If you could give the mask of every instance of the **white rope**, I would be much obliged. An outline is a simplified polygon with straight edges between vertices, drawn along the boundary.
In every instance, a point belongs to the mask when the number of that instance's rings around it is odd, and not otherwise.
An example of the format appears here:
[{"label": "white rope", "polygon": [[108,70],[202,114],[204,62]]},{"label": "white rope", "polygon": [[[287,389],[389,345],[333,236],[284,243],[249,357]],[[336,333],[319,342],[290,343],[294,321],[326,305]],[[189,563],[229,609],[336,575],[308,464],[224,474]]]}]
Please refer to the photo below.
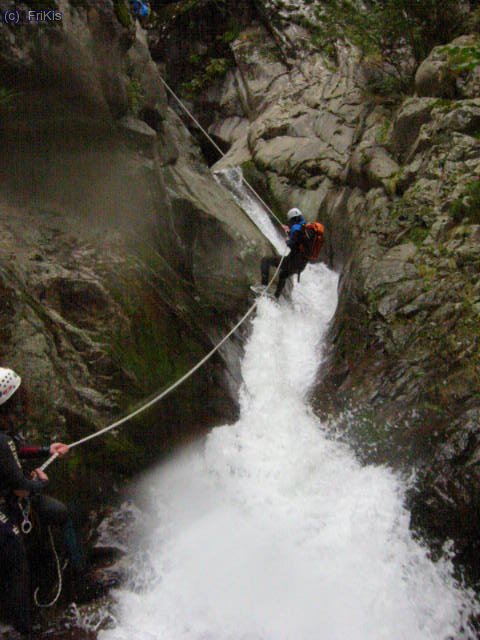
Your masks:
[{"label": "white rope", "polygon": [[[237,323],[234,326],[200,361],[170,386],[130,413],[111,424],[98,431],[92,433],[70,444],[68,448],[72,449],[100,436],[122,425],[126,422],[139,415],[157,403],[172,392],[189,378],[213,356],[221,347],[239,328],[244,323],[257,307],[260,301],[267,293],[274,281],[281,267],[286,254],[282,256],[278,266],[272,278],[266,288]],[[53,454],[40,468],[43,472],[58,456],[58,454]]]},{"label": "white rope", "polygon": [[[261,295],[227,334],[200,361],[176,381],[166,389],[155,396],[130,413],[104,428],[90,434],[70,444],[68,448],[72,449],[100,436],[122,425],[145,411],[157,403],[172,392],[189,378],[213,356],[221,347],[239,328],[249,317],[259,304],[260,299],[264,297],[270,288],[279,272],[286,254],[284,254],[281,259],[273,276],[266,288]],[[159,75],[160,79],[166,88],[189,116],[223,157],[225,154],[215,142],[169,86],[163,78]],[[283,227],[282,223],[271,209],[244,178],[244,182],[277,221]],[[54,453],[40,468],[43,472],[59,455]]]},{"label": "white rope", "polygon": [[[163,391],[159,393],[136,409],[122,418],[104,428],[94,432],[70,444],[68,448],[72,449],[92,440],[119,427],[142,413],[159,402],[187,380],[215,354],[220,348],[240,327],[252,314],[257,307],[259,302],[266,294],[272,285],[278,273],[287,254],[284,254],[281,258],[277,268],[266,288],[237,323],[220,341],[211,351],[186,373]],[[167,90],[175,99],[185,112],[193,121],[220,154],[223,158],[225,154],[200,123],[160,75],[158,76]],[[260,196],[250,184],[243,177],[243,182],[255,195],[264,206],[283,228],[283,224],[268,205],[264,202]],[[59,457],[55,452],[40,468],[43,472],[46,469]]]},{"label": "white rope", "polygon": [[62,588],[63,587],[62,570],[58,553],[56,549],[50,526],[48,530],[51,545],[55,560],[56,565],[57,577],[58,581],[57,586],[57,590],[55,595],[51,601],[47,603],[41,603],[38,598],[39,588],[38,586],[34,593],[34,601],[36,606],[40,608],[49,608],[53,606],[58,600],[61,594]]},{"label": "white rope", "polygon": [[[222,158],[226,155],[200,123],[196,118],[180,99],[159,73],[159,78],[167,90],[169,92],[184,111],[191,119],[220,154]],[[253,194],[257,197],[260,202],[269,212],[274,219],[283,227],[284,225],[265,201],[261,197],[258,193],[242,175],[242,181]]]}]

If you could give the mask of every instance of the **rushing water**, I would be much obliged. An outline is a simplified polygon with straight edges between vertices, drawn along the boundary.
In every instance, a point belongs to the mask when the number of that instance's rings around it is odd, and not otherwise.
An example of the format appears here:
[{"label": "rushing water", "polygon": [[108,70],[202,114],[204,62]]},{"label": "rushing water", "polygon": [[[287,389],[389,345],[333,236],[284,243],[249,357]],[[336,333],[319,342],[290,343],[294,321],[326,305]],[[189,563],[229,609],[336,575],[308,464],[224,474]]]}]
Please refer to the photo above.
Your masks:
[{"label": "rushing water", "polygon": [[244,183],[242,171],[239,167],[233,167],[219,171],[214,174],[216,181],[227,189],[234,200],[238,203],[281,254],[285,252],[285,242],[272,223],[269,215],[261,205],[259,200],[254,192]]},{"label": "rushing water", "polygon": [[142,492],[154,517],[144,547],[143,560],[133,567],[131,585],[116,593],[116,628],[99,633],[102,640],[442,640],[475,637],[462,627],[472,606],[469,595],[453,581],[449,560],[430,561],[427,550],[412,538],[409,528],[409,515],[404,506],[404,484],[387,467],[361,466],[347,447],[329,439],[322,425],[307,402],[322,358],[324,332],[335,309],[337,277],[324,266],[307,267],[290,301],[261,300],[242,364],[241,416],[236,424],[217,427],[204,440],[182,452],[143,481]]}]

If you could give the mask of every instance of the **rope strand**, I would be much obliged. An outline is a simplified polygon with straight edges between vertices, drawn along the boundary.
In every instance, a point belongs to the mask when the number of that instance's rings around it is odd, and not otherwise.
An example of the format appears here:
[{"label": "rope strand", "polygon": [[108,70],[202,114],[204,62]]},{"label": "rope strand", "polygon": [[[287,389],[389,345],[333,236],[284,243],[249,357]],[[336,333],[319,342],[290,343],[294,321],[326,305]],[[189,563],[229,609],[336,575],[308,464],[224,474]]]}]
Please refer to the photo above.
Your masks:
[{"label": "rope strand", "polygon": [[[159,73],[159,78],[165,87],[184,111],[197,126],[214,147],[218,151],[222,158],[226,155],[205,129],[176,94]],[[253,194],[257,197],[260,202],[277,222],[280,226],[284,227],[281,221],[269,206],[247,180],[242,175],[242,181]]]},{"label": "rope strand", "polygon": [[40,603],[38,596],[40,589],[41,588],[37,587],[34,593],[34,601],[36,606],[40,608],[49,608],[53,606],[58,600],[61,594],[63,585],[63,581],[62,568],[60,563],[60,559],[55,545],[52,532],[49,525],[48,530],[50,542],[54,557],[57,575],[57,589],[55,595],[51,601],[46,603]]},{"label": "rope strand", "polygon": [[[286,255],[284,253],[273,276],[266,288],[261,295],[227,334],[194,366],[166,389],[159,393],[136,409],[113,423],[74,442],[69,445],[70,449],[77,447],[85,443],[111,431],[144,412],[157,403],[172,392],[189,378],[211,358],[221,347],[240,327],[250,316],[258,305],[260,300],[266,295],[280,270]],[[226,156],[223,152],[207,132],[169,86],[163,78],[159,76],[162,83],[183,109],[195,123],[221,155],[222,157]],[[243,177],[243,181],[281,226],[283,226],[283,224],[250,184]],[[58,456],[58,454],[54,454],[39,468],[43,471],[48,468]]]},{"label": "rope strand", "polygon": [[[113,423],[74,442],[69,445],[70,449],[77,447],[110,431],[122,425],[126,422],[139,415],[157,403],[172,392],[189,378],[213,356],[221,347],[240,327],[249,317],[257,307],[261,299],[265,297],[280,270],[284,259],[287,255],[283,255],[275,272],[263,293],[259,296],[242,317],[226,335],[194,366],[170,386],[136,409]],[[40,468],[43,472],[58,456],[58,454],[53,454]]]}]

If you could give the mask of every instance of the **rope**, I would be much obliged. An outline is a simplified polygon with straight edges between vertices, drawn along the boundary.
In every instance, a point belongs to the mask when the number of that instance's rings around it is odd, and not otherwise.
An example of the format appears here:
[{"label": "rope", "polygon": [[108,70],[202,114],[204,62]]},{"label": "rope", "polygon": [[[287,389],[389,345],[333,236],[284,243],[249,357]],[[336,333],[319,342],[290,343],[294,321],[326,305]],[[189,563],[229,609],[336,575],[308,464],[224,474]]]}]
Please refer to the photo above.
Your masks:
[{"label": "rope", "polygon": [[[164,86],[173,97],[183,110],[197,126],[218,152],[222,158],[226,155],[196,118],[166,82],[159,73],[159,77]],[[261,197],[258,193],[242,175],[242,181],[247,187],[258,199],[262,205],[266,208],[273,218],[277,221],[279,225],[283,227],[283,224],[266,202]]]},{"label": "rope", "polygon": [[47,603],[41,603],[38,598],[38,594],[40,589],[41,588],[37,587],[34,593],[34,601],[36,606],[40,608],[49,608],[53,606],[58,600],[61,594],[63,583],[62,569],[58,553],[56,549],[51,529],[52,528],[48,527],[48,531],[51,545],[55,560],[58,581],[57,586],[57,590],[55,595],[51,601]]},{"label": "rope", "polygon": [[[77,447],[110,431],[122,425],[145,411],[157,403],[172,392],[189,378],[213,356],[221,347],[239,328],[249,317],[257,307],[260,301],[267,293],[279,272],[286,255],[284,254],[281,259],[275,272],[267,287],[230,331],[194,366],[165,390],[156,395],[136,409],[113,423],[74,442],[69,445],[70,449]],[[226,156],[223,152],[203,127],[161,76],[159,75],[161,81],[167,90],[175,99],[181,107],[195,123],[211,143],[215,147],[222,157]],[[243,181],[276,220],[283,228],[283,224],[279,219],[249,183],[243,177]],[[43,471],[50,466],[58,456],[58,454],[54,454],[39,468]]]},{"label": "rope", "polygon": [[[213,356],[221,347],[239,328],[244,323],[257,307],[261,299],[265,297],[279,272],[286,254],[282,256],[278,266],[272,278],[266,288],[229,332],[194,366],[170,386],[136,409],[113,423],[74,442],[69,445],[70,449],[77,447],[110,431],[122,425],[126,422],[139,415],[157,403],[172,392],[189,378]],[[43,472],[58,456],[58,454],[53,454],[40,468]]]}]

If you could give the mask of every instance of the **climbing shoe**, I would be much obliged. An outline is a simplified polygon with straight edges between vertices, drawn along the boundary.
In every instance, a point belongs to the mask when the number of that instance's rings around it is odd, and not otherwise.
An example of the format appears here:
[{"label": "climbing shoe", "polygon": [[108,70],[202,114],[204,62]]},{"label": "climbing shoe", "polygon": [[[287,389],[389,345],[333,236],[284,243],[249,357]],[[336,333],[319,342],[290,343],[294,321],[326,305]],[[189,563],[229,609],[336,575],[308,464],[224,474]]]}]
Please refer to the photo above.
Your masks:
[{"label": "climbing shoe", "polygon": [[265,285],[253,285],[249,287],[253,292],[259,295],[263,294],[267,289],[267,286]]},{"label": "climbing shoe", "polygon": [[249,288],[259,296],[262,296],[267,297],[270,299],[274,299],[273,293],[269,290],[267,285],[253,285]]}]

